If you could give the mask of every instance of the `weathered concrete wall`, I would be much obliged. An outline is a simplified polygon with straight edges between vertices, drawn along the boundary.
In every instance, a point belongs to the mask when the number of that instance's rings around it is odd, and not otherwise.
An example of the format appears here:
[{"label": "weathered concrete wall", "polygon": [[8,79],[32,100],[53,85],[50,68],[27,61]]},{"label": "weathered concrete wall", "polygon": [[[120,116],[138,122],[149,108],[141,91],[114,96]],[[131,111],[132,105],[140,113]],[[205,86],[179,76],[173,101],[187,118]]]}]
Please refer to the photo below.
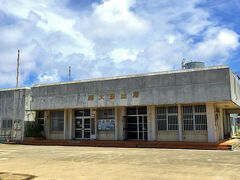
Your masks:
[{"label": "weathered concrete wall", "polygon": [[12,132],[12,136],[16,136],[16,133],[17,135],[16,140],[21,140],[23,137],[24,129],[23,131],[24,124],[24,120],[31,117],[29,114],[29,117],[25,111],[30,109],[30,103],[29,99],[30,89],[26,88],[19,88],[17,89],[11,89],[1,90],[0,93],[0,127],[2,127],[2,121],[5,120],[12,120],[12,124],[14,127],[14,120],[18,121],[17,125],[19,129],[17,133],[15,132]]},{"label": "weathered concrete wall", "polygon": [[[63,83],[48,85],[32,86],[32,96],[31,109],[35,110],[46,109],[72,108],[81,107],[98,107],[121,106],[140,105],[163,104],[190,103],[198,102],[221,101],[227,101],[231,100],[229,69],[227,66],[220,66],[216,67],[211,67],[200,69],[195,69],[154,73],[142,75],[129,76],[110,78],[95,80],[89,80],[74,82]],[[126,98],[124,98],[124,93],[126,93]],[[115,97],[111,98],[112,93]]]},{"label": "weathered concrete wall", "polygon": [[230,81],[231,93],[232,101],[238,105],[239,107],[240,105],[240,85],[237,79],[234,74],[230,71]]},{"label": "weathered concrete wall", "polygon": [[194,132],[190,133],[183,133],[183,141],[196,142],[217,142],[215,141],[208,141],[208,134],[206,133],[204,134],[203,132],[202,134],[200,133],[198,134]]},{"label": "weathered concrete wall", "polygon": [[115,132],[113,131],[98,131],[97,134],[97,140],[115,140]]},{"label": "weathered concrete wall", "polygon": [[169,131],[158,131],[157,136],[157,140],[160,141],[179,141],[179,138],[178,131],[174,132],[173,130],[173,132]]}]

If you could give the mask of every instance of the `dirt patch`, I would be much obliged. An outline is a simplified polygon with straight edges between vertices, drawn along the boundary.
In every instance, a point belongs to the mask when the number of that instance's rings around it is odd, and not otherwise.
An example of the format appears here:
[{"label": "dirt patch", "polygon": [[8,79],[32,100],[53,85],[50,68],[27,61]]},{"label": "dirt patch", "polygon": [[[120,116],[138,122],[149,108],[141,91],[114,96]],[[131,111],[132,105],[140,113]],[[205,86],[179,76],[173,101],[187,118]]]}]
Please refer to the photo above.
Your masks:
[{"label": "dirt patch", "polygon": [[35,178],[36,176],[25,174],[12,173],[6,172],[0,172],[0,180],[14,180],[12,179],[17,180],[31,180]]}]

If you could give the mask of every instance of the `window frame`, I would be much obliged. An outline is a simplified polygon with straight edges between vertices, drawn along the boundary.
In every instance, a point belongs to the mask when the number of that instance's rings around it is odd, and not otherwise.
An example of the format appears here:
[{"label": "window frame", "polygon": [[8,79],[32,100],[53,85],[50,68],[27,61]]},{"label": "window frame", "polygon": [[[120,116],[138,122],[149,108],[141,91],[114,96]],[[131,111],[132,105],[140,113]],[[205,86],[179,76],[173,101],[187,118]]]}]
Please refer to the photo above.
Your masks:
[{"label": "window frame", "polygon": [[[12,129],[13,128],[13,120],[10,119],[4,119],[2,120],[1,127],[2,129]],[[5,124],[4,123],[5,122]],[[5,125],[5,126],[4,126]]]},{"label": "window frame", "polygon": [[[190,132],[203,133],[207,133],[208,129],[207,118],[207,113],[206,104],[198,104],[196,105],[186,105],[182,106],[182,126],[183,132],[187,133]],[[185,130],[184,117],[184,113],[183,108],[186,107],[191,107],[192,113],[193,129],[191,130]],[[206,120],[205,124],[200,124],[198,123],[197,125],[196,120],[196,116],[205,116],[205,122]],[[200,112],[198,112],[196,111],[196,107],[200,106],[198,107],[203,106],[204,111]],[[205,129],[201,129],[199,130],[196,128],[197,126],[198,125],[207,127]],[[187,113],[185,114],[189,114],[191,113]]]},{"label": "window frame", "polygon": [[[50,111],[50,132],[64,132],[64,111],[58,110],[54,111]],[[58,116],[56,119],[56,116],[53,120],[52,115],[53,112],[59,112],[63,113],[63,117],[60,119],[59,118]],[[56,128],[53,129],[54,126],[53,125],[54,121],[57,121],[59,123],[59,120],[61,120],[60,122],[62,125],[61,129],[54,129]],[[59,124],[58,125],[59,128]]]},{"label": "window frame", "polygon": [[[178,106],[171,105],[169,106],[157,106],[156,109],[156,117],[157,127],[157,131],[164,132],[178,132],[179,128],[179,123],[178,110]],[[177,124],[169,124],[169,116],[176,116],[177,118]],[[165,121],[166,123],[166,129],[164,130],[160,129],[162,130],[159,130],[159,121]],[[176,108],[177,112],[173,113],[169,113],[169,108],[170,108],[172,107]],[[165,108],[165,114],[159,113],[158,112],[158,108]],[[160,115],[165,115],[166,117],[166,119],[165,120],[161,120],[161,119],[157,117]],[[178,128],[177,129],[171,130],[170,128],[169,130],[169,125],[174,125]]]}]

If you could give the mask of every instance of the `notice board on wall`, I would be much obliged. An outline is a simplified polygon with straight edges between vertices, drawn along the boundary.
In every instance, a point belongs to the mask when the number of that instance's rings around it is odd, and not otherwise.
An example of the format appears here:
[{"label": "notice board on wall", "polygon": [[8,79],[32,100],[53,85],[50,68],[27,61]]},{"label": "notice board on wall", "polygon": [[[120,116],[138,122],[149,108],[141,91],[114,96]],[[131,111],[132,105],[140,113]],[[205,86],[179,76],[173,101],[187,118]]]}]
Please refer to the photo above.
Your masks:
[{"label": "notice board on wall", "polygon": [[115,121],[113,120],[98,120],[98,130],[107,131],[111,131],[115,129]]}]

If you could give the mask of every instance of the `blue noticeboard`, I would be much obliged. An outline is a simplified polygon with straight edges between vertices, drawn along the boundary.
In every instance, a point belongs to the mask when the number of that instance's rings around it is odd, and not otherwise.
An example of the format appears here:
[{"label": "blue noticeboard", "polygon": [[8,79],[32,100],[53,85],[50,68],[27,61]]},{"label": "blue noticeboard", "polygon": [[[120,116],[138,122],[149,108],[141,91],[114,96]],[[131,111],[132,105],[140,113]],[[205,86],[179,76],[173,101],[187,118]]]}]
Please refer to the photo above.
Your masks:
[{"label": "blue noticeboard", "polygon": [[109,131],[111,131],[115,129],[115,121],[113,120],[98,120],[98,130]]},{"label": "blue noticeboard", "polygon": [[240,123],[240,117],[237,118],[237,123]]}]

